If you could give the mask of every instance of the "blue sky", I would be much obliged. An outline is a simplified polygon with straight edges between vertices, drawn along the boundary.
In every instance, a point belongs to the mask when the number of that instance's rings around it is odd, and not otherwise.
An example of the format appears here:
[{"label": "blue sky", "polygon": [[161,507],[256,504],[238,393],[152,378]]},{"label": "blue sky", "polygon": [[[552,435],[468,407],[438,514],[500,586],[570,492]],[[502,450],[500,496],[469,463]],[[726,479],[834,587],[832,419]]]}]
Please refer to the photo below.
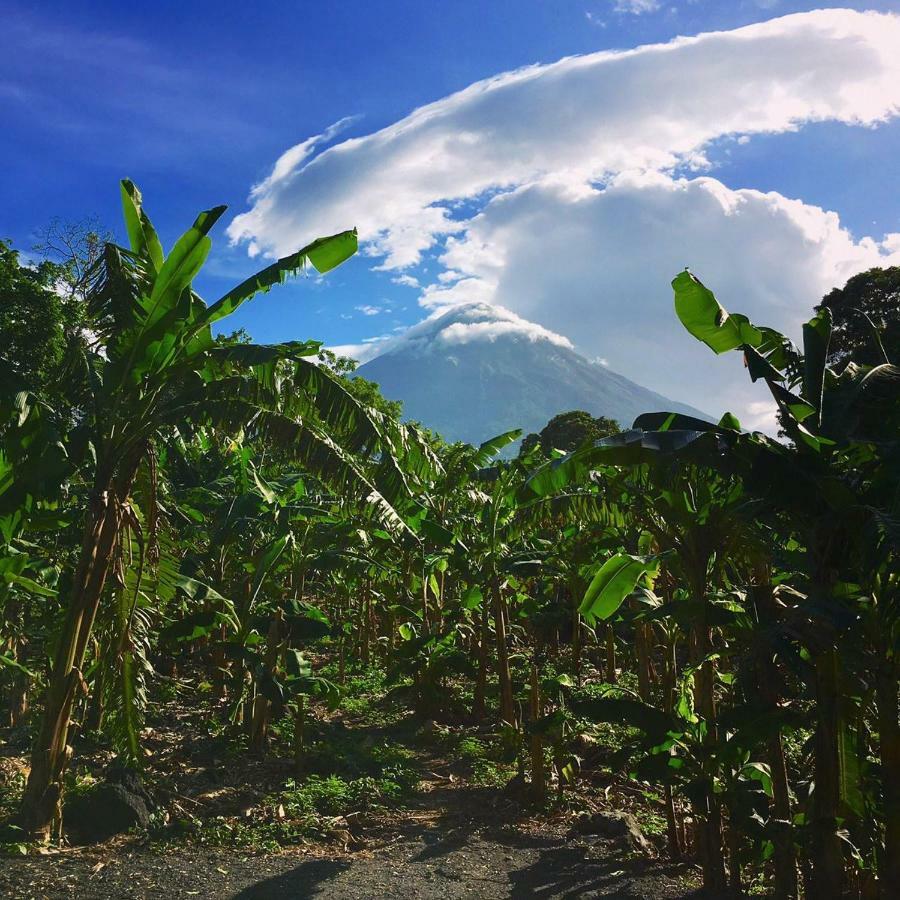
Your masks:
[{"label": "blue sky", "polygon": [[[771,0],[608,0],[517,0],[513,2],[349,2],[341,4],[227,3],[7,3],[0,1],[6,39],[0,62],[0,234],[26,251],[51,216],[73,219],[90,214],[119,229],[117,178],[134,178],[166,243],[172,241],[200,208],[228,202],[229,217],[249,211],[249,190],[268,176],[280,154],[348,117],[351,121],[312,153],[392,127],[424,104],[438,103],[478,82],[528,65],[549,65],[564,57],[635,48],[682,36],[725,30],[822,7],[900,13],[900,2],[822,4]],[[499,217],[524,198],[495,203],[448,182],[446,200],[437,193],[431,203],[454,205],[450,219],[460,222],[486,210],[485,223],[456,237],[419,219],[379,221],[360,187],[360,218],[389,236],[320,284],[314,278],[282,289],[244,308],[233,321],[261,340],[313,337],[341,346],[392,333],[419,320],[439,304],[402,280],[422,286],[463,284],[447,301],[486,298],[564,334],[589,356],[611,357],[603,326],[580,334],[548,292],[567,287],[548,283],[543,297],[510,297],[511,272],[494,280],[472,249],[474,233],[500,242]],[[641,168],[685,179],[709,177],[730,190],[754,189],[835,213],[852,241],[900,232],[900,192],[894,189],[900,156],[900,126],[889,96],[862,128],[845,107],[843,85],[819,99],[806,92],[799,124],[763,123],[737,140],[738,123],[710,126],[701,164],[679,144],[674,165],[645,160]],[[266,251],[283,247],[272,235],[279,222],[256,217],[242,244],[231,246],[223,228],[199,290],[211,299],[258,264],[247,259],[247,243],[253,239]],[[307,195],[322,227],[352,225],[356,211],[301,171],[294,192],[272,188],[272,203],[302,204]],[[646,347],[635,346],[609,362],[626,375],[697,404],[697,382],[646,369]],[[708,104],[723,70],[713,41],[690,57],[698,105]],[[756,69],[767,69],[766,53],[810,47],[811,61],[830,49],[796,29],[762,47]],[[368,147],[366,179],[401,184],[405,159],[380,156]],[[527,133],[530,105],[552,96],[542,89],[533,97],[516,93],[525,122],[514,120],[517,146],[542,137]],[[588,89],[552,101],[571,104],[571,120],[597,115]],[[525,171],[501,190],[547,189]],[[618,199],[642,221],[655,214],[623,195]],[[782,98],[785,86],[773,75],[771,97]],[[432,236],[409,244],[407,227]],[[296,237],[317,226],[299,217]],[[632,77],[622,67],[608,69],[612,79]],[[737,405],[748,401],[734,392],[720,400]],[[838,58],[852,80],[858,64]],[[621,290],[600,280],[599,294]],[[631,244],[636,261],[644,251],[638,239]],[[407,243],[399,256],[395,251],[401,230]],[[601,161],[605,175],[624,169]],[[784,83],[797,84],[797,72],[785,72]],[[518,247],[506,242],[504,251],[511,260]],[[640,191],[658,190],[643,180]]]}]

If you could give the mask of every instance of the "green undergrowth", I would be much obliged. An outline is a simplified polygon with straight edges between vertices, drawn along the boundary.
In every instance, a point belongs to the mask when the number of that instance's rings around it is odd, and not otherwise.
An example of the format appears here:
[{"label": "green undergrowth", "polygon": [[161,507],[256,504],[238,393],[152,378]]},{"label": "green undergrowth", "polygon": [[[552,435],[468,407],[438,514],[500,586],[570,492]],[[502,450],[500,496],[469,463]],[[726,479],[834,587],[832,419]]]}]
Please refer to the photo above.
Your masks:
[{"label": "green undergrowth", "polygon": [[478,736],[461,733],[448,732],[440,736],[441,749],[451,761],[461,764],[464,768],[468,781],[475,786],[503,788],[517,772],[514,759],[496,736]]},{"label": "green undergrowth", "polygon": [[25,786],[25,775],[23,771],[8,772],[0,770],[0,856],[14,856],[27,854],[28,850],[27,844],[24,840],[24,834],[9,822],[10,817],[15,813]]},{"label": "green undergrowth", "polygon": [[369,726],[390,726],[405,714],[405,709],[399,704],[392,701],[391,691],[393,686],[388,683],[385,671],[380,668],[347,667],[342,683],[339,678],[339,667],[336,661],[330,660],[317,670],[318,674],[340,685],[341,698],[339,707],[341,714],[349,719],[358,720]]},{"label": "green undergrowth", "polygon": [[[188,840],[203,846],[234,847],[253,852],[273,852],[278,849],[316,841],[347,840],[355,818],[402,806],[418,786],[419,774],[415,754],[401,743],[359,727],[349,728],[341,720],[310,723],[307,748],[303,761],[303,775],[285,779],[278,789],[268,792],[240,815],[168,819],[161,817],[154,823],[153,836],[165,842]],[[292,730],[289,720],[283,722],[286,731]],[[281,740],[289,740],[290,734],[281,734]]]},{"label": "green undergrowth", "polygon": [[243,817],[216,817],[175,822],[168,830],[170,839],[186,833],[192,841],[203,846],[218,847],[234,847],[251,851],[268,852],[313,841],[348,838],[349,817],[376,812],[400,802],[409,790],[409,784],[391,777],[362,776],[357,778],[311,775],[305,779],[287,779],[280,790],[267,795]]}]

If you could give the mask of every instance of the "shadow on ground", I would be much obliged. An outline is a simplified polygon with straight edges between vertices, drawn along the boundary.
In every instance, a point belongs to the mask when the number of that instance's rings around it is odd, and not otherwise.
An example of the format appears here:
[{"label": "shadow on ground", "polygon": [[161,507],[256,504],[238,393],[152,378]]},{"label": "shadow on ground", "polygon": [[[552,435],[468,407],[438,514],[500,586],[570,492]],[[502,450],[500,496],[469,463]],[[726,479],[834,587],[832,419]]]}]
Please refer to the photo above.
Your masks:
[{"label": "shadow on ground", "polygon": [[694,896],[689,870],[685,866],[628,857],[606,842],[580,840],[569,843],[560,838],[526,834],[510,826],[469,826],[459,823],[448,828],[449,822],[441,819],[431,826],[405,830],[401,839],[368,857],[357,857],[338,866],[329,861],[311,860],[246,887],[235,895],[236,900],[284,900],[288,898],[321,897],[348,900],[379,897],[430,900],[517,898],[578,898],[601,897],[641,900],[648,898],[685,898]]},{"label": "shadow on ground", "polygon": [[265,898],[308,897],[317,895],[327,894],[327,885],[351,867],[353,863],[343,860],[321,860],[308,860],[295,868],[248,887],[234,895],[234,900],[246,900],[246,898]]}]

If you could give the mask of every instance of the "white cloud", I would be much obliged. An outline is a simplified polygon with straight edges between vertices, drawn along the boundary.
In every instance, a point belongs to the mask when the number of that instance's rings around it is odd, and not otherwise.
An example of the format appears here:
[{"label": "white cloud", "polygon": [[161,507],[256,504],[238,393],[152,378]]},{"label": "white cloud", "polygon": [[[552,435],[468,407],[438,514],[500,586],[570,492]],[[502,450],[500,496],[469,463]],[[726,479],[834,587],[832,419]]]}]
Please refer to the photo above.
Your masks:
[{"label": "white cloud", "polygon": [[[490,307],[493,317],[486,321],[459,321],[453,322],[442,328],[436,338],[445,345],[464,344],[481,340],[494,341],[500,336],[513,335],[532,341],[545,340],[558,346],[573,348],[570,340],[539,325],[521,318],[502,308]],[[500,314],[504,318],[495,318]]]},{"label": "white cloud", "polygon": [[765,431],[772,434],[776,433],[778,429],[777,422],[777,404],[772,400],[750,401],[741,422],[743,428],[752,431],[756,430]]},{"label": "white cloud", "polygon": [[615,0],[614,5],[614,11],[620,13],[628,13],[637,15],[657,11],[661,5],[660,0]]},{"label": "white cloud", "polygon": [[366,316],[372,316],[379,315],[384,309],[381,307],[368,304],[354,306],[354,309]]},{"label": "white cloud", "polygon": [[676,179],[662,173],[618,176],[605,188],[594,189],[574,200],[563,186],[533,185],[494,199],[469,224],[466,234],[449,241],[441,262],[465,276],[448,290],[439,285],[427,288],[422,299],[430,306],[446,305],[471,295],[484,302],[499,304],[571,338],[589,358],[600,352],[611,368],[671,398],[688,402],[716,415],[728,408],[740,414],[765,391],[750,384],[735,355],[719,360],[686,333],[674,315],[670,280],[687,265],[716,292],[724,306],[799,338],[800,325],[824,293],[866,267],[900,263],[900,241],[892,235],[881,246],[869,238],[858,242],[841,226],[837,215],[775,193],[729,189],[713,178]]},{"label": "white cloud", "polygon": [[420,286],[419,280],[414,276],[407,273],[404,273],[392,278],[392,282],[399,285],[415,288],[419,288]]},{"label": "white cloud", "polygon": [[[362,353],[388,352],[393,341],[411,339],[456,304],[497,304],[520,315],[517,325],[466,321],[440,339],[446,342],[485,339],[521,324],[570,337],[590,359],[600,353],[610,367],[659,392],[717,414],[731,408],[750,424],[771,422],[771,411],[734,359],[717,360],[682,330],[673,313],[669,280],[688,264],[728,306],[792,334],[824,291],[867,266],[900,261],[900,236],[855,241],[841,226],[837,214],[773,193],[730,189],[715,179],[696,175],[707,166],[704,150],[712,140],[731,135],[742,141],[824,120],[871,126],[900,113],[900,16],[837,10],[822,10],[623,52],[603,52],[501,74],[415,111],[381,132],[345,141],[311,157],[307,142],[289,150],[251,197],[251,209],[231,222],[229,235],[269,254],[283,254],[311,238],[357,224],[367,253],[379,259],[379,268],[403,270],[439,243],[441,271],[423,287],[419,302],[433,314],[402,337],[367,344]],[[401,271],[393,280],[411,286],[414,278]]]},{"label": "white cloud", "polygon": [[251,190],[251,198],[263,196],[273,188],[287,179],[312,156],[320,145],[329,141],[359,118],[358,116],[349,116],[341,119],[327,128],[322,134],[316,135],[290,148],[282,154],[276,162],[270,175]]},{"label": "white cloud", "polygon": [[337,345],[328,346],[327,349],[339,356],[346,357],[357,360],[361,364],[381,354],[381,348],[378,340],[371,340],[366,342]]},{"label": "white cloud", "polygon": [[382,335],[365,339],[362,343],[329,347],[333,352],[353,357],[362,363],[375,357],[399,348],[425,354],[437,348],[445,348],[477,341],[494,341],[503,336],[510,336],[529,341],[546,341],[556,346],[573,348],[569,339],[537,324],[526,320],[501,306],[475,302],[468,302],[462,304],[438,307],[424,320],[409,328],[402,328],[402,334]]},{"label": "white cloud", "polygon": [[401,268],[413,264],[439,237],[460,229],[449,203],[549,177],[577,186],[625,169],[664,169],[697,157],[708,142],[724,134],[774,132],[795,128],[803,122],[827,119],[870,124],[896,113],[900,100],[900,17],[835,9],[782,17],[729,32],[712,33],[623,52],[606,51],[500,74],[419,109],[392,126],[365,137],[349,139],[309,160],[307,141],[286,152],[269,177],[252,191],[252,208],[230,223],[231,239],[252,241],[265,252],[283,255],[317,235],[356,225],[372,253],[386,255],[385,266]]}]

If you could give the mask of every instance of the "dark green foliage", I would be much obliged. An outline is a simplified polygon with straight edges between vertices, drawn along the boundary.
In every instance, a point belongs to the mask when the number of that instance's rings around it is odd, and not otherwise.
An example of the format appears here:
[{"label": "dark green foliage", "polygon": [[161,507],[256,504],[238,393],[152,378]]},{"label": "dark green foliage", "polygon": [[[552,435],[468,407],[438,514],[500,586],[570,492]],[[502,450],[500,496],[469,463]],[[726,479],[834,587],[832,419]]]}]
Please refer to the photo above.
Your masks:
[{"label": "dark green foliage", "polygon": [[522,455],[528,454],[534,447],[539,446],[544,455],[548,455],[555,449],[570,452],[587,443],[621,432],[620,424],[612,419],[603,416],[595,417],[582,410],[573,410],[555,415],[540,432],[528,434],[523,438],[520,451]]},{"label": "dark green foliage", "polygon": [[[351,231],[286,258],[209,306],[191,289],[221,208],[205,211],[166,256],[131,182],[122,185],[130,249],[108,244],[88,277],[81,302],[95,342],[48,344],[46,372],[32,364],[29,348],[47,336],[9,320],[17,361],[0,393],[0,685],[9,718],[25,723],[29,696],[50,687],[31,769],[33,783],[51,750],[58,755],[49,790],[25,800],[44,815],[68,765],[67,740],[145,760],[154,700],[190,699],[214,748],[209,777],[220,780],[240,755],[281,757],[248,814],[155,814],[152,830],[205,843],[268,849],[335,832],[335,818],[402,804],[421,775],[405,744],[443,753],[479,788],[564,813],[630,796],[674,856],[696,858],[711,896],[748,887],[796,897],[799,863],[819,897],[836,897],[844,885],[865,895],[900,878],[900,728],[897,718],[900,647],[900,373],[894,365],[866,360],[861,343],[846,345],[825,306],[804,325],[802,346],[723,308],[710,290],[687,271],[675,278],[676,312],[688,331],[718,354],[740,351],[752,380],[770,391],[791,444],[746,432],[729,412],[715,424],[685,413],[647,411],[627,430],[578,410],[556,416],[511,459],[502,458],[522,433],[508,429],[476,446],[452,443],[399,420],[400,408],[314,340],[257,346],[244,335],[213,339],[209,322],[316,259],[326,269],[355,244]],[[67,335],[63,302],[43,275],[22,268],[7,247],[3,272]],[[59,396],[65,416],[53,406],[51,370],[69,372]]]},{"label": "dark green foliage", "polygon": [[2,343],[0,365],[5,364],[8,368],[0,377],[13,377],[37,392],[43,390],[59,375],[72,322],[68,307],[57,289],[63,277],[61,267],[49,262],[43,262],[33,267],[21,265],[18,251],[0,240],[0,332]]},{"label": "dark green foliage", "polygon": [[900,364],[900,267],[870,269],[851,277],[843,288],[835,288],[823,298],[817,309],[827,309],[831,314],[833,326],[829,350],[829,359],[834,364],[843,364],[852,358],[858,364],[877,365],[886,361]]}]

